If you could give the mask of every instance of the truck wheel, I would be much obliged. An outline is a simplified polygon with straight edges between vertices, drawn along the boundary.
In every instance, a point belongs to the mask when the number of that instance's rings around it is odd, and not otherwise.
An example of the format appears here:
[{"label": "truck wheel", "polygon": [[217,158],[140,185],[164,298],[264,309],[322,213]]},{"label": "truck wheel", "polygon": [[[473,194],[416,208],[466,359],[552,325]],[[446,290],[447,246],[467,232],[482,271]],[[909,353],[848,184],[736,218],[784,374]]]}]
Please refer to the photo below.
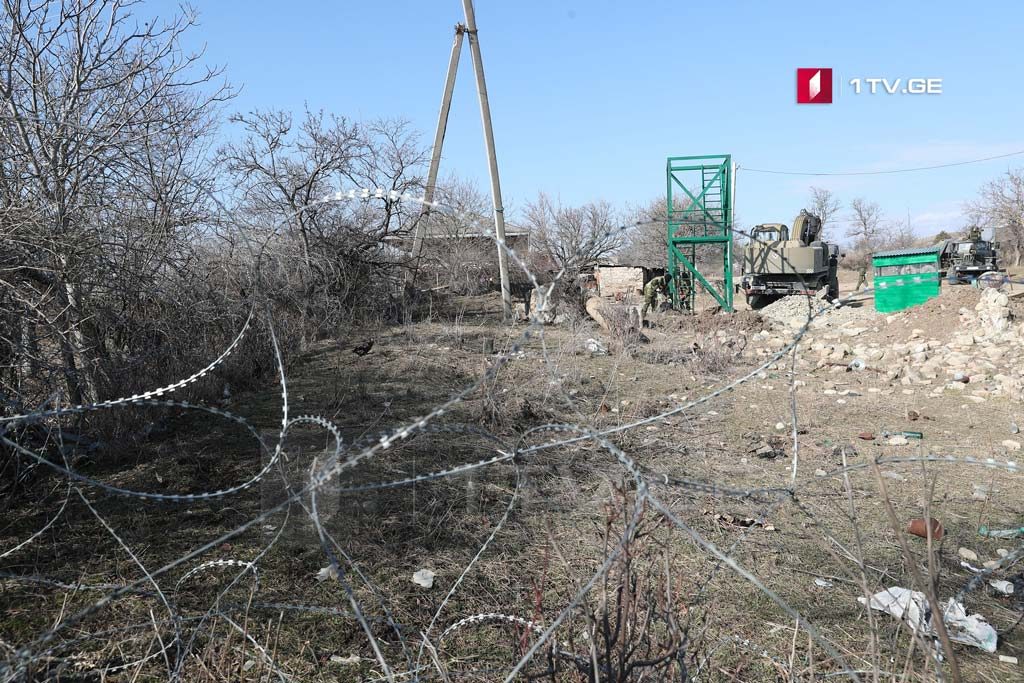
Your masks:
[{"label": "truck wheel", "polygon": [[755,294],[747,296],[747,301],[752,310],[757,310],[763,308],[770,303],[770,297],[766,295]]}]

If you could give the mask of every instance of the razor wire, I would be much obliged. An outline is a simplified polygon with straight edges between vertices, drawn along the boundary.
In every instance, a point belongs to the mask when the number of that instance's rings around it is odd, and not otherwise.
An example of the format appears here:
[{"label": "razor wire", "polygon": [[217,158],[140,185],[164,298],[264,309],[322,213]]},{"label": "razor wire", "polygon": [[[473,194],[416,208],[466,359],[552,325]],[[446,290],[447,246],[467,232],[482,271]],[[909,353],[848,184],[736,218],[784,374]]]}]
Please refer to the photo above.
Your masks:
[{"label": "razor wire", "polygon": [[[338,426],[317,414],[289,417],[289,396],[284,368],[270,315],[264,321],[271,335],[281,391],[282,420],[275,444],[267,444],[249,420],[216,407],[164,399],[164,394],[184,389],[217,369],[250,331],[257,317],[252,307],[238,334],[215,360],[183,380],[150,391],[98,403],[24,413],[0,419],[0,441],[16,453],[65,477],[111,535],[129,549],[80,491],[83,486],[120,498],[180,505],[207,503],[244,492],[269,477],[287,455],[285,444],[292,426],[311,425],[320,428],[334,440],[327,465],[312,464],[306,482],[286,483],[287,496],[282,502],[155,570],[135,558],[145,577],[122,584],[77,584],[53,578],[0,573],[0,580],[19,580],[71,590],[109,591],[102,597],[20,647],[0,664],[0,673],[6,681],[26,677],[34,661],[54,656],[78,640],[57,642],[59,635],[119,600],[131,596],[162,599],[171,617],[160,622],[174,626],[174,638],[159,650],[119,668],[131,668],[178,649],[173,667],[168,660],[168,677],[179,681],[200,629],[184,641],[179,630],[182,624],[219,619],[244,635],[251,648],[283,680],[289,679],[263,647],[223,610],[254,606],[258,609],[330,615],[356,622],[363,632],[386,681],[412,676],[417,681],[428,668],[420,661],[430,646],[430,633],[443,618],[446,607],[476,563],[492,546],[517,504],[522,486],[521,468],[539,453],[594,443],[634,482],[636,497],[621,534],[603,560],[551,620],[541,624],[513,614],[485,613],[459,617],[440,633],[438,645],[461,629],[492,622],[514,625],[534,635],[531,645],[500,678],[512,682],[546,647],[574,660],[583,656],[556,642],[556,635],[625,550],[637,528],[642,509],[650,505],[670,525],[702,549],[713,563],[713,573],[725,568],[769,598],[841,667],[835,674],[859,681],[862,671],[850,664],[815,624],[731,554],[750,531],[744,532],[726,552],[681,518],[651,487],[683,490],[716,498],[764,502],[774,508],[790,504],[813,518],[815,514],[800,503],[798,409],[795,397],[796,365],[790,373],[793,454],[789,488],[749,488],[673,475],[641,466],[610,438],[696,409],[732,391],[791,356],[795,364],[798,345],[816,318],[849,302],[850,296],[818,311],[808,301],[808,318],[790,341],[751,370],[700,397],[653,415],[599,430],[571,424],[546,424],[523,431],[513,448],[502,437],[472,425],[439,425],[439,421],[516,359],[516,355],[537,332],[546,366],[557,367],[546,346],[539,311],[535,311],[528,326],[480,377],[422,416],[360,444],[345,444]],[[392,617],[384,594],[326,529],[317,506],[318,492],[358,495],[388,489],[400,489],[504,465],[513,465],[518,480],[503,513],[444,597],[420,638],[414,662],[405,642],[414,633]],[[257,451],[270,456],[267,464],[239,485],[197,494],[160,494],[114,486],[53,461],[9,437],[12,425],[51,422],[64,416],[147,406],[197,411],[241,426],[257,443]],[[215,548],[283,512],[289,514],[296,505],[315,527],[323,553],[342,587],[351,609],[272,602],[224,605],[219,600],[243,575],[252,575],[251,594],[260,591],[259,561],[276,544],[285,527],[252,559],[200,559]],[[489,441],[496,455],[417,475],[356,485],[333,483],[344,474],[419,434],[472,433]],[[212,570],[240,570],[201,618],[182,616],[178,603],[165,596],[156,580],[184,568],[171,593],[176,594],[194,578]],[[990,458],[929,455],[876,458],[876,464],[937,463],[977,465],[1018,474],[1017,462]],[[420,197],[376,188],[359,188],[325,196],[299,211],[324,203],[378,199],[427,205]],[[395,669],[388,659],[371,624],[386,625],[400,641],[406,669]],[[351,574],[375,593],[383,618],[366,612],[347,577]],[[483,224],[482,229],[528,276],[534,288],[542,288],[521,257]],[[65,513],[68,496],[56,514],[30,538],[0,556],[12,554],[40,536]],[[862,462],[828,472],[825,478],[842,477],[871,465]],[[977,589],[994,570],[971,578],[957,598]],[[999,564],[1008,567],[1024,555],[1023,544]],[[548,433],[556,434],[540,444],[525,446],[527,438]],[[641,222],[615,227],[595,240],[645,224]],[[548,294],[565,274],[561,270],[547,287]],[[435,203],[429,204],[434,210],[452,210]],[[764,655],[778,663],[782,660],[763,650]],[[481,223],[479,216],[461,216]]]}]

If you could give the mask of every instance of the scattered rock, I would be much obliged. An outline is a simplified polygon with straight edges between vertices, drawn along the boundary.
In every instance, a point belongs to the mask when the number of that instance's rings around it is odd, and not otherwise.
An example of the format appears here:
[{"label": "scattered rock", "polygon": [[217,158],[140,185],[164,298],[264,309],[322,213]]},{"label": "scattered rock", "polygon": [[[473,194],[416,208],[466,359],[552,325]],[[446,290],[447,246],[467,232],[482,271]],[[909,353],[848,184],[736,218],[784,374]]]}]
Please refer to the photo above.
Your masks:
[{"label": "scattered rock", "polygon": [[976,553],[966,548],[960,547],[957,552],[960,557],[964,560],[970,562],[978,562],[978,557]]},{"label": "scattered rock", "polygon": [[315,577],[318,582],[322,582],[330,580],[338,580],[338,574],[337,569],[332,565],[320,569],[315,576]]}]

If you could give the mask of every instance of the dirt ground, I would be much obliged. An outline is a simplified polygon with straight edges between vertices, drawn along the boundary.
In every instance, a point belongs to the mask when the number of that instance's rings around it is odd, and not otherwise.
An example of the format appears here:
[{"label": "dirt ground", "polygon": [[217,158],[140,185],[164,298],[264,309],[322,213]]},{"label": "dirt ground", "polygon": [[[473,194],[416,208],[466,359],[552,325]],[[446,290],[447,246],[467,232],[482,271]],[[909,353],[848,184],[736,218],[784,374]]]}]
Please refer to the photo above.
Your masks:
[{"label": "dirt ground", "polygon": [[[687,635],[682,659],[690,676],[712,681],[844,680],[830,645],[863,680],[934,680],[934,664],[900,621],[858,603],[858,597],[898,585],[922,590],[911,569],[930,579],[941,602],[959,593],[974,576],[959,549],[973,551],[977,568],[1018,549],[1019,540],[981,537],[978,528],[1020,528],[1024,509],[1020,471],[1005,443],[1024,419],[1020,402],[1001,396],[978,402],[889,379],[881,372],[852,372],[826,365],[796,371],[788,355],[762,370],[754,335],[770,327],[758,314],[656,314],[645,340],[610,338],[579,315],[520,341],[525,325],[502,326],[494,296],[452,300],[429,322],[354,330],[322,343],[287,372],[288,414],[321,415],[339,425],[347,457],[461,394],[427,429],[347,468],[317,496],[324,536],[297,509],[258,516],[282,499],[281,484],[262,482],[233,495],[178,503],[139,500],[83,485],[94,512],[52,476],[41,476],[0,527],[0,551],[9,551],[53,519],[67,494],[67,508],[38,539],[6,558],[0,583],[0,639],[8,662],[18,647],[31,647],[37,667],[59,666],[88,680],[164,680],[167,669],[151,624],[169,636],[167,601],[190,620],[176,624],[181,639],[197,639],[186,665],[186,680],[265,680],[275,672],[258,652],[270,653],[280,673],[297,681],[387,680],[365,632],[370,631],[397,673],[424,666],[424,679],[502,680],[532,640],[522,627],[494,617],[459,623],[472,615],[507,615],[546,628],[581,593],[581,602],[554,634],[559,648],[586,656],[602,615],[625,594],[672,615]],[[106,454],[72,459],[76,472],[111,486],[154,493],[201,494],[245,482],[267,461],[244,430],[211,414],[141,407],[163,428]],[[1020,666],[997,656],[1024,657],[1020,564],[1007,563],[991,575],[1017,586],[1013,595],[1001,595],[984,581],[961,598],[968,612],[981,614],[1000,634],[996,655],[960,643],[954,648],[964,682],[1024,680]],[[645,484],[683,526],[646,506],[627,566],[612,565],[631,579],[585,587],[619,540],[638,488],[614,453],[589,440],[531,451],[532,446],[570,439],[581,428],[601,432],[643,472]],[[954,290],[868,339],[890,342],[916,329],[942,340],[957,325],[957,311],[978,293]],[[265,391],[233,396],[220,407],[246,418],[270,442],[281,426],[282,388],[271,384]],[[289,434],[285,474],[302,482],[331,444],[321,429],[303,426]],[[945,530],[929,556],[926,540],[904,534],[908,520],[922,516],[940,519]],[[240,532],[159,575],[160,598],[139,567],[154,571],[247,524]],[[425,632],[430,651],[415,665],[402,653],[405,639],[415,659]],[[547,680],[586,681],[570,664]],[[325,571],[331,554],[348,570],[340,578]],[[112,589],[141,579],[139,585],[97,606]],[[423,568],[434,573],[429,589],[411,580]],[[463,465],[493,458],[490,466],[448,474]],[[351,350],[369,339],[375,344],[364,357]],[[857,275],[844,272],[840,287],[851,290]],[[547,660],[540,655],[527,672],[542,673]],[[50,638],[39,637],[91,607]],[[629,630],[629,638],[656,639],[651,633]],[[365,613],[365,625],[353,616],[353,601]],[[716,393],[745,375],[750,380]],[[800,613],[800,624],[779,602]]]}]

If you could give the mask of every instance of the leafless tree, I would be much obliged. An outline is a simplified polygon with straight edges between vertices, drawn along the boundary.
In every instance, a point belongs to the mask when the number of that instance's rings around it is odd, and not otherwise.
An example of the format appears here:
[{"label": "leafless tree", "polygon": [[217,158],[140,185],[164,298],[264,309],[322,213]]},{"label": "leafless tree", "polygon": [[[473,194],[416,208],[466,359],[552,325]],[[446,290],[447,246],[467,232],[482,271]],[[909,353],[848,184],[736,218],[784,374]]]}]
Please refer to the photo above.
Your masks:
[{"label": "leafless tree", "polygon": [[[243,139],[223,146],[217,154],[218,164],[233,181],[236,207],[266,234],[267,246],[259,272],[268,278],[261,283],[263,293],[281,305],[282,312],[298,311],[295,329],[301,350],[314,338],[338,325],[340,318],[367,304],[365,312],[382,312],[395,280],[395,270],[405,262],[398,247],[389,245],[388,238],[406,235],[419,214],[418,206],[396,200],[391,192],[404,193],[422,186],[420,171],[426,154],[405,122],[381,120],[363,124],[309,110],[297,126],[290,114],[282,111],[259,111],[231,118],[243,127]],[[345,187],[383,189],[381,195],[353,203],[320,203],[319,199]]]},{"label": "leafless tree", "polygon": [[[497,246],[487,233],[492,223],[490,198],[473,183],[456,177],[450,177],[438,184],[435,200],[452,211],[434,211],[429,214],[426,232],[427,238],[424,248],[422,269],[433,278],[432,284],[447,287],[449,291],[462,294],[479,294],[497,275]],[[517,268],[509,275],[514,279]]]},{"label": "leafless tree", "polygon": [[[69,0],[37,3],[3,0],[3,30],[0,34],[0,140],[3,160],[0,175],[0,236],[5,254],[2,281],[7,315],[25,320],[16,336],[5,340],[13,351],[49,375],[33,377],[40,391],[49,392],[59,377],[67,399],[77,404],[96,399],[119,381],[112,373],[115,359],[137,361],[143,344],[154,345],[167,331],[141,319],[166,279],[192,266],[188,246],[202,226],[209,178],[202,164],[204,145],[218,105],[232,94],[226,86],[216,84],[218,72],[200,66],[201,56],[183,51],[180,38],[195,23],[193,14],[177,15],[164,22],[138,22],[131,12],[139,3],[110,0]],[[6,391],[24,393],[26,377],[13,362],[5,379]]]},{"label": "leafless tree", "polygon": [[831,190],[815,186],[810,187],[810,208],[811,212],[819,217],[822,223],[822,238],[823,240],[827,229],[830,225],[832,220],[842,208],[841,202],[836,198]]},{"label": "leafless tree", "polygon": [[1004,259],[1017,267],[1024,262],[1024,169],[1007,170],[1004,175],[988,183],[980,190],[978,198],[966,204],[966,209],[976,223],[995,226],[1000,241]]},{"label": "leafless tree", "polygon": [[629,212],[630,222],[637,224],[625,234],[625,243],[617,258],[620,263],[650,267],[664,267],[667,260],[667,209],[665,197],[656,198]]},{"label": "leafless tree", "polygon": [[851,223],[845,235],[852,240],[852,250],[845,261],[852,267],[860,267],[868,263],[870,253],[878,249],[881,243],[883,216],[880,206],[863,198],[856,198],[850,203],[851,215]]},{"label": "leafless tree", "polygon": [[565,270],[570,280],[578,273],[597,264],[602,259],[609,256],[623,245],[623,236],[616,228],[617,224],[611,205],[606,201],[588,203],[578,207],[566,207],[554,202],[545,193],[540,193],[537,199],[526,207],[524,222],[531,232],[531,240],[535,248],[556,267]]},{"label": "leafless tree", "polygon": [[905,220],[897,220],[888,224],[885,229],[884,234],[879,239],[877,247],[888,249],[894,249],[909,248],[915,246],[919,241],[917,237],[914,233],[909,222]]}]

